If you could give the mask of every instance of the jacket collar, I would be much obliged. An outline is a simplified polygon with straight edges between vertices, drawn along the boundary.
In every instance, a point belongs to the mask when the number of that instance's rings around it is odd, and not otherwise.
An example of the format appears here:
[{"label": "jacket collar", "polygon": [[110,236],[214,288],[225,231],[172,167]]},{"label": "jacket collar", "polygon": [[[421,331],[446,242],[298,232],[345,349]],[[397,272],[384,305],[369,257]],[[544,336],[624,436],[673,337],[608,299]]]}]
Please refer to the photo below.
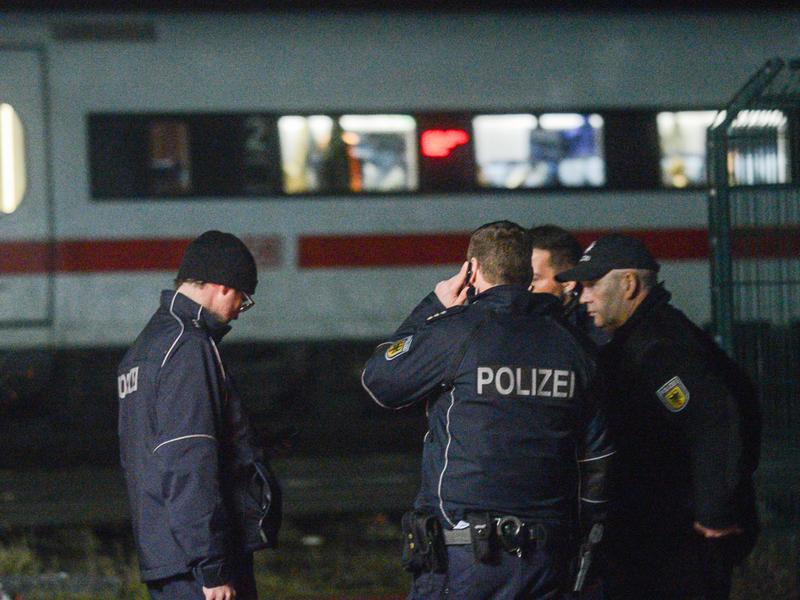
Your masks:
[{"label": "jacket collar", "polygon": [[470,304],[482,304],[491,309],[531,312],[542,314],[559,311],[561,304],[558,298],[550,294],[532,294],[525,286],[513,284],[507,285],[497,285],[477,295],[471,300]]},{"label": "jacket collar", "polygon": [[206,309],[183,294],[173,290],[163,290],[161,294],[161,307],[184,322],[204,330],[217,342],[231,330],[230,326],[221,322]]},{"label": "jacket collar", "polygon": [[660,283],[653,287],[626,322],[613,333],[612,342],[615,345],[621,344],[633,332],[640,322],[644,319],[653,311],[659,307],[668,303],[671,298],[671,293],[664,288],[662,283]]}]

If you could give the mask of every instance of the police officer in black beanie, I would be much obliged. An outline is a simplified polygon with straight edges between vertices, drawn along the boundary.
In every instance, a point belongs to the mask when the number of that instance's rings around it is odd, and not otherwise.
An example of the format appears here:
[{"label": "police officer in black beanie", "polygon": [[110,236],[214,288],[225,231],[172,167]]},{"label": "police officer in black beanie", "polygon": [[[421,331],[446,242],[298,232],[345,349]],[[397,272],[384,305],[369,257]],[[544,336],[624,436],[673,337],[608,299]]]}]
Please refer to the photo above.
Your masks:
[{"label": "police officer in black beanie", "polygon": [[125,474],[141,576],[154,600],[204,600],[257,599],[252,555],[255,550],[274,545],[280,518],[280,490],[253,438],[237,392],[218,350],[218,344],[231,327],[227,324],[253,305],[258,276],[253,256],[242,241],[232,234],[209,230],[194,240],[185,251],[176,281],[176,289],[163,291],[159,308],[124,357],[118,369],[119,429],[122,468]]}]

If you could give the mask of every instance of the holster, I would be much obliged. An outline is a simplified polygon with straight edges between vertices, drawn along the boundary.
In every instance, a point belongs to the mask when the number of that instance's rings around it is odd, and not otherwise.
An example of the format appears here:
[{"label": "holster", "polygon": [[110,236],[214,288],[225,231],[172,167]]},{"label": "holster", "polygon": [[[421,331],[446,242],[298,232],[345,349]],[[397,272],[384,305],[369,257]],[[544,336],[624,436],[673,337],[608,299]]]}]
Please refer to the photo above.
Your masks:
[{"label": "holster", "polygon": [[442,573],[447,572],[447,555],[443,537],[441,524],[435,516],[419,511],[408,511],[403,515],[401,523],[404,540],[402,558],[403,569],[416,574],[424,571]]},{"label": "holster", "polygon": [[255,496],[259,503],[260,513],[258,524],[259,534],[264,544],[269,548],[276,548],[278,544],[278,535],[282,520],[282,492],[279,482],[266,463],[254,462],[254,471],[251,482],[251,489],[255,490]]}]

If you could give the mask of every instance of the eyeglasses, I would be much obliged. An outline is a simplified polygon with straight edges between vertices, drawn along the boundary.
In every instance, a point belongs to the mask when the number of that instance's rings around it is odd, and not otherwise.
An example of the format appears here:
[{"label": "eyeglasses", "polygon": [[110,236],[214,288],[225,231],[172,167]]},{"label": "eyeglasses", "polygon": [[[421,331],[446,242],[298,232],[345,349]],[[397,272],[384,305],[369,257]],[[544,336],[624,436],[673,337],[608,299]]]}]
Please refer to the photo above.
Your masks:
[{"label": "eyeglasses", "polygon": [[252,297],[248,294],[240,290],[240,292],[242,299],[239,309],[239,313],[242,313],[248,310],[254,306],[255,302]]}]

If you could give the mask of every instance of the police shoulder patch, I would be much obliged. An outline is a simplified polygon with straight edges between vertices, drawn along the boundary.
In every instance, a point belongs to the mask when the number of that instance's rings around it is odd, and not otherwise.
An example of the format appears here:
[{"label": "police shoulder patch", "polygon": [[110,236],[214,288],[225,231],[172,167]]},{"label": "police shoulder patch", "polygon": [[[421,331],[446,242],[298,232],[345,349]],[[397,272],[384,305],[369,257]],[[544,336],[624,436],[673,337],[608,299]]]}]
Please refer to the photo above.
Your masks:
[{"label": "police shoulder patch", "polygon": [[666,408],[672,412],[679,412],[687,406],[690,398],[690,393],[688,389],[679,377],[675,376],[662,385],[656,392],[656,394]]},{"label": "police shoulder patch", "polygon": [[391,360],[409,351],[411,346],[413,336],[408,336],[390,344],[385,353],[386,361]]}]

